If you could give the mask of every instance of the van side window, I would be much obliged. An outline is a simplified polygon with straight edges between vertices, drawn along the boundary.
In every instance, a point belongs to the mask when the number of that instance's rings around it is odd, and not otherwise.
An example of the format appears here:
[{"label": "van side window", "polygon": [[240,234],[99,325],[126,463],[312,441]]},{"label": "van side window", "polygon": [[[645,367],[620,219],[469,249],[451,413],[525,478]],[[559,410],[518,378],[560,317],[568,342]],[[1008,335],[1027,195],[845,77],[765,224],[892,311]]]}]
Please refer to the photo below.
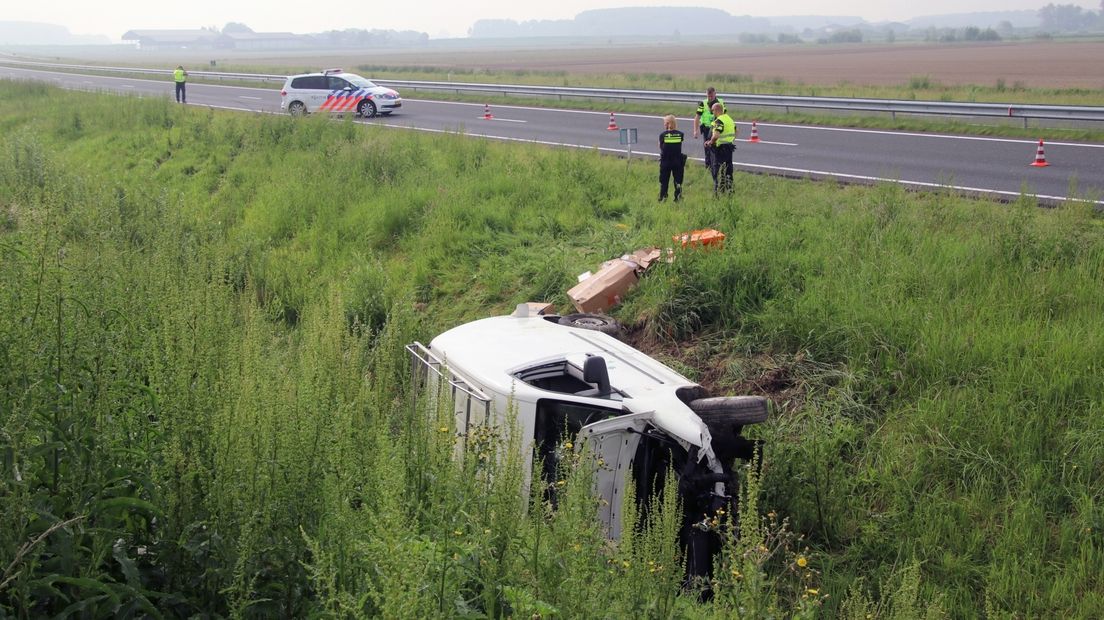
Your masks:
[{"label": "van side window", "polygon": [[556,447],[566,438],[574,441],[583,427],[622,414],[622,410],[618,409],[598,407],[592,405],[546,399],[542,399],[537,402],[534,441],[537,452],[537,457],[543,460],[542,479],[547,483],[554,483],[556,470],[559,463]]}]

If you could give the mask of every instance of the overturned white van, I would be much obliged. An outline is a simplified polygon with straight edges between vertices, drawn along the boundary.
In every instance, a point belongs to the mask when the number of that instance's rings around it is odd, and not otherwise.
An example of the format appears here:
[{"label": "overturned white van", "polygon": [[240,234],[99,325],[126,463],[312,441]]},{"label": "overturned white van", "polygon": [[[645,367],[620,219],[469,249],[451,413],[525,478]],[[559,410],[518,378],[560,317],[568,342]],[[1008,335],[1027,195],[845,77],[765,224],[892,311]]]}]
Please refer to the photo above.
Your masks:
[{"label": "overturned white van", "polygon": [[416,342],[408,346],[416,375],[438,387],[448,386],[455,408],[455,423],[460,441],[473,426],[488,424],[522,433],[520,445],[543,469],[528,474],[550,484],[556,471],[557,446],[565,435],[588,444],[595,457],[595,491],[602,500],[599,517],[611,539],[620,538],[622,498],[626,484],[633,484],[638,502],[659,491],[669,470],[675,472],[685,520],[680,535],[691,575],[708,575],[719,538],[708,524],[720,508],[734,509],[737,479],[732,470],[737,459],[750,461],[758,444],[742,436],[742,426],[765,421],[771,405],[766,398],[755,396],[710,398],[705,389],[649,356],[597,329],[608,327],[603,320],[577,316],[537,315],[523,303],[513,315],[488,318],[458,326],[435,337],[428,347]]}]

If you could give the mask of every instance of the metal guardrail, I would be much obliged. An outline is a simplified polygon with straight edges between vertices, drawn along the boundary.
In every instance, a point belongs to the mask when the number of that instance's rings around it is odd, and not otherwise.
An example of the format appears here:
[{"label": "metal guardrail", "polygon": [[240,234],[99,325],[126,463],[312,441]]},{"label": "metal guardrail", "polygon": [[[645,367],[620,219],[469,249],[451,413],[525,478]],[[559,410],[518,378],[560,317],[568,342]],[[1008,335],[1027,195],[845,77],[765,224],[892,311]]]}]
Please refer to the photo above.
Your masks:
[{"label": "metal guardrail", "polygon": [[[1025,124],[1031,119],[1104,122],[1104,107],[1024,104],[1010,103],[983,103],[798,96],[719,93],[727,105],[783,108],[788,112],[792,109],[812,109],[878,113],[987,117],[1022,118]],[[473,83],[390,80],[374,80],[385,86],[413,90],[449,91],[459,93],[486,93],[542,97],[577,98],[630,101],[654,101],[695,103],[701,99],[701,93],[639,90]],[[172,70],[58,64],[0,59],[0,63],[109,72],[171,76]],[[189,71],[190,76],[208,79],[220,79],[267,81],[283,81],[287,76],[279,75],[234,73],[211,71]]]}]

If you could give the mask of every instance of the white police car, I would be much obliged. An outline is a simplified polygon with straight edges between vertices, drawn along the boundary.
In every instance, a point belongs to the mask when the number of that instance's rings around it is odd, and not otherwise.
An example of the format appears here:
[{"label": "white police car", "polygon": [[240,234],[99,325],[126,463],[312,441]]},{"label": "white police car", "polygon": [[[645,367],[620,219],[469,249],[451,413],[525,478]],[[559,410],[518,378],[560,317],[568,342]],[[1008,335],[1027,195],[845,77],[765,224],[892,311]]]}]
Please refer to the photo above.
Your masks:
[{"label": "white police car", "polygon": [[318,112],[327,112],[337,114],[352,113],[369,119],[379,114],[388,115],[402,106],[402,100],[398,93],[391,89],[379,86],[364,77],[337,69],[332,69],[321,72],[289,76],[281,91],[281,110],[296,116]]}]

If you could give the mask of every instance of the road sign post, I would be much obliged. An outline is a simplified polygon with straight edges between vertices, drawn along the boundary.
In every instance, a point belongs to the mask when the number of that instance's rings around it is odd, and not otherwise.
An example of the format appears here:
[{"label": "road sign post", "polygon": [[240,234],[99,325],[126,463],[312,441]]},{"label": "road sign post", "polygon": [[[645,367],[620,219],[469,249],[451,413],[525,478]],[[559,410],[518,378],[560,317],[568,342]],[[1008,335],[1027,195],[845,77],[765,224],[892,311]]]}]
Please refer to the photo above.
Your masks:
[{"label": "road sign post", "polygon": [[632,145],[637,143],[637,128],[621,128],[619,134],[619,140],[621,145],[626,145],[627,149],[627,158],[631,160],[632,150]]}]

